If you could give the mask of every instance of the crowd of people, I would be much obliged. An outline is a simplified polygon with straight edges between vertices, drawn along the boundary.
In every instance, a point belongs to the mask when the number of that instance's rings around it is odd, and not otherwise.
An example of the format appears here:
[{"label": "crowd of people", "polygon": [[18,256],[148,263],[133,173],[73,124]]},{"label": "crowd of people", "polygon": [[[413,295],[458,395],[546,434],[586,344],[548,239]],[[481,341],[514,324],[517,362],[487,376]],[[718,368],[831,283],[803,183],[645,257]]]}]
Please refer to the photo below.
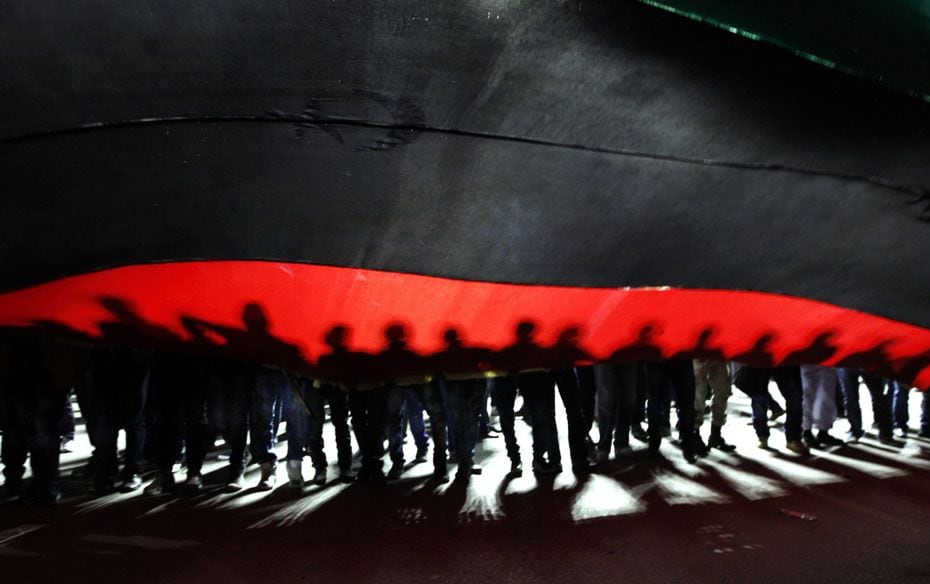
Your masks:
[{"label": "crowd of people", "polygon": [[[416,462],[426,462],[432,445],[432,481],[448,482],[452,466],[458,482],[483,471],[475,459],[476,444],[484,437],[502,433],[513,476],[524,472],[522,447],[531,450],[531,472],[544,476],[563,472],[556,420],[556,393],[566,413],[571,471],[577,474],[595,472],[612,458],[659,457],[662,440],[673,436],[671,412],[674,406],[676,444],[690,463],[716,449],[730,453],[737,447],[724,439],[728,400],[734,386],[751,397],[752,421],[761,449],[782,448],[803,457],[813,448],[826,448],[857,441],[866,434],[859,398],[861,384],[869,390],[877,439],[894,447],[908,431],[908,397],[911,387],[858,370],[813,365],[764,367],[700,359],[603,363],[561,369],[423,376],[363,387],[339,385],[280,368],[229,359],[98,345],[82,349],[29,336],[9,336],[1,353],[3,499],[17,498],[38,505],[54,504],[61,497],[59,456],[74,437],[72,394],[78,403],[94,451],[84,472],[95,495],[142,490],[147,495],[203,489],[203,461],[219,436],[229,450],[226,492],[245,489],[245,467],[255,463],[261,468],[257,488],[276,489],[278,457],[276,447],[280,424],[287,424],[286,474],[289,486],[324,485],[330,480],[323,426],[328,419],[333,424],[339,481],[381,485],[405,473],[404,443],[408,430],[416,443]],[[520,445],[514,428],[518,413],[531,425],[531,445]],[[923,393],[919,436],[930,437],[930,399]],[[771,439],[769,421],[784,416],[784,442]],[[848,421],[849,431],[843,438],[831,433],[841,411]],[[187,472],[183,483],[176,483],[174,467],[182,459]],[[302,475],[305,455],[311,459],[313,476]],[[500,428],[492,427],[488,403],[496,409]],[[777,387],[784,404],[770,394],[770,381]],[[32,481],[24,481],[26,460],[31,464]],[[125,447],[120,457],[118,435],[125,431]],[[632,449],[631,438],[646,444],[647,449]],[[514,411],[520,395],[523,412]]]}]

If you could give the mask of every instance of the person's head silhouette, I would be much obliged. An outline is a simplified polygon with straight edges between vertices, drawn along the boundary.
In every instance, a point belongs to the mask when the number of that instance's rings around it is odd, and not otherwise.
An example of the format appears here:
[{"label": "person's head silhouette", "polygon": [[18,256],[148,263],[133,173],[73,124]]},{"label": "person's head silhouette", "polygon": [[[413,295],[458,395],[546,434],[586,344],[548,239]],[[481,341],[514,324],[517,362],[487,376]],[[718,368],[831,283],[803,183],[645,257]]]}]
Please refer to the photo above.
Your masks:
[{"label": "person's head silhouette", "polygon": [[261,306],[256,303],[252,302],[245,305],[242,315],[243,322],[247,331],[256,334],[266,334],[269,328],[269,321],[267,316]]}]

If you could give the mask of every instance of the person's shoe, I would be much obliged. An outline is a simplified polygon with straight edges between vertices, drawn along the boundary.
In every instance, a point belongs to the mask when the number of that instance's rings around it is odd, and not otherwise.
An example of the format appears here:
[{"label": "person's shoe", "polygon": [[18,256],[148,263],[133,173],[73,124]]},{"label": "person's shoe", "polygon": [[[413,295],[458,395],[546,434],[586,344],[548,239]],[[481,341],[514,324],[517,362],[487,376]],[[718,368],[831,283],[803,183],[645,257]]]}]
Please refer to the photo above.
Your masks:
[{"label": "person's shoe", "polygon": [[769,421],[776,421],[780,417],[786,414],[786,410],[779,406],[775,406],[772,410],[769,416]]},{"label": "person's shoe", "polygon": [[794,453],[799,455],[806,456],[810,454],[808,447],[800,440],[793,441],[788,441],[786,444],[786,449]]},{"label": "person's shoe", "polygon": [[647,432],[643,429],[641,424],[632,424],[630,432],[632,437],[642,442],[648,442],[648,437]]},{"label": "person's shoe", "polygon": [[404,466],[403,462],[395,461],[392,465],[387,475],[387,480],[395,480],[401,477],[404,471]]},{"label": "person's shoe", "polygon": [[428,452],[428,447],[417,447],[416,455],[413,462],[416,464],[422,463],[427,460]]},{"label": "person's shoe", "polygon": [[599,464],[603,464],[609,461],[609,451],[605,450],[598,449],[596,456],[596,462]]},{"label": "person's shoe", "polygon": [[315,471],[314,476],[312,480],[312,484],[319,486],[324,486],[327,481],[327,472],[326,468],[316,468]]},{"label": "person's shoe", "polygon": [[93,485],[93,492],[98,496],[105,496],[116,492],[116,488],[114,482],[108,479],[101,480],[96,480]]},{"label": "person's shoe", "polygon": [[810,448],[819,448],[821,445],[817,438],[816,438],[811,430],[805,430],[802,435],[802,439],[805,444]]},{"label": "person's shoe", "polygon": [[686,450],[688,451],[683,451],[683,455],[686,461],[692,464],[697,463],[698,456],[696,452],[691,450]]},{"label": "person's shoe", "polygon": [[592,473],[592,465],[587,461],[583,461],[572,465],[572,472],[576,475],[586,475]]},{"label": "person's shoe", "polygon": [[537,475],[543,475],[552,474],[551,469],[548,463],[544,461],[534,461],[532,467],[533,473]]},{"label": "person's shoe", "polygon": [[628,445],[615,450],[615,459],[619,461],[631,459],[636,456],[636,452]]},{"label": "person's shoe", "polygon": [[844,441],[837,438],[833,436],[826,430],[822,430],[818,432],[817,439],[820,444],[828,447],[841,446],[845,444]]},{"label": "person's shoe", "polygon": [[454,480],[454,482],[459,483],[466,483],[470,480],[471,474],[471,470],[472,464],[460,463],[457,470]]},{"label": "person's shoe", "polygon": [[861,432],[857,433],[850,430],[846,435],[846,442],[854,444],[859,442],[863,435]]},{"label": "person's shoe", "polygon": [[356,476],[351,468],[345,468],[340,470],[340,473],[337,479],[342,483],[346,484],[354,482],[356,480]]},{"label": "person's shoe", "polygon": [[304,483],[304,479],[302,473],[303,460],[286,460],[286,470],[288,479],[288,483],[290,487],[299,489],[303,487]]},{"label": "person's shoe", "polygon": [[895,439],[893,435],[880,434],[878,438],[879,442],[883,445],[895,447],[902,447],[903,443],[899,440]]},{"label": "person's shoe", "polygon": [[769,450],[768,437],[766,436],[764,437],[759,437],[758,440],[758,447],[761,449],[765,450]]},{"label": "person's shoe", "polygon": [[693,453],[701,457],[705,457],[709,455],[709,447],[703,440],[699,433],[696,430],[694,434],[693,445]]},{"label": "person's shoe", "polygon": [[511,461],[510,476],[519,476],[523,474],[523,469],[521,460],[517,458],[513,458]]},{"label": "person's shoe", "polygon": [[387,480],[383,472],[379,469],[377,470],[363,470],[359,474],[356,482],[370,486],[383,486],[387,484]]},{"label": "person's shoe", "polygon": [[74,440],[66,440],[61,442],[60,453],[70,453],[74,452]]},{"label": "person's shoe", "polygon": [[197,474],[190,474],[187,478],[183,485],[185,490],[195,492],[202,490],[203,486],[203,480],[201,475]]},{"label": "person's shoe", "polygon": [[490,427],[484,430],[478,435],[480,440],[495,438],[499,436],[499,433],[495,431],[496,430]]},{"label": "person's shoe", "polygon": [[11,480],[7,479],[0,489],[0,498],[4,499],[8,499],[20,496],[22,486],[22,480]]},{"label": "person's shoe", "polygon": [[431,477],[434,482],[441,483],[445,483],[449,481],[449,477],[448,468],[446,464],[442,464],[440,465],[436,465],[433,472]]},{"label": "person's shoe", "polygon": [[176,486],[173,474],[169,473],[158,473],[151,483],[143,489],[143,494],[151,496],[160,495],[173,490]]},{"label": "person's shoe", "polygon": [[906,439],[908,436],[908,430],[905,428],[895,428],[894,431],[894,436],[897,438]]},{"label": "person's shoe", "polygon": [[276,485],[276,465],[270,462],[266,462],[260,464],[261,474],[257,489],[264,491],[270,491],[274,489]]},{"label": "person's shoe", "polygon": [[720,450],[721,452],[730,453],[734,452],[737,446],[727,443],[721,434],[713,434],[713,432],[708,441],[708,447]]},{"label": "person's shoe", "polygon": [[39,489],[34,495],[30,502],[31,505],[35,507],[48,507],[53,506],[61,500],[61,493],[57,490]]},{"label": "person's shoe", "polygon": [[240,491],[245,487],[244,471],[232,471],[230,479],[224,487],[224,492],[228,493],[232,493]]},{"label": "person's shoe", "polygon": [[125,478],[120,487],[120,492],[124,493],[128,493],[133,492],[139,489],[142,485],[142,479],[140,475],[136,473],[132,473],[127,477]]}]

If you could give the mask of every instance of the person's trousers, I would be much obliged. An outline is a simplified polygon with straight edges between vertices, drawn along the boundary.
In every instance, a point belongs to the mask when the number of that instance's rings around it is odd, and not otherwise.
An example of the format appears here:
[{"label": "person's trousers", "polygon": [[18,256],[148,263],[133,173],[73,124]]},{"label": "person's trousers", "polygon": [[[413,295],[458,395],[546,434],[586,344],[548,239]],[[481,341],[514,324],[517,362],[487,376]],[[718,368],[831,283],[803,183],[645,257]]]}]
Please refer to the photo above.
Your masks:
[{"label": "person's trousers", "polygon": [[449,401],[448,405],[451,415],[450,426],[460,465],[469,465],[473,460],[475,447],[477,443],[481,403],[485,395],[486,382],[483,378],[454,380],[446,378],[442,381]]},{"label": "person's trousers", "polygon": [[362,457],[362,472],[368,474],[378,474],[382,473],[384,446],[383,434],[385,425],[386,399],[386,391],[384,386],[370,389],[360,390],[353,389],[348,391],[348,399],[352,422],[352,428],[355,433]]},{"label": "person's trousers", "polygon": [[351,469],[352,459],[351,439],[348,418],[348,395],[344,390],[332,385],[323,385],[317,388],[309,384],[305,399],[309,414],[308,419],[307,446],[314,468],[318,470],[327,468],[327,460],[324,449],[323,431],[325,419],[325,403],[329,402],[331,419],[335,432],[338,465],[341,471],[345,472]]},{"label": "person's trousers", "polygon": [[699,430],[704,421],[708,391],[709,389],[713,391],[711,406],[711,422],[713,426],[722,427],[726,422],[728,400],[731,394],[730,374],[727,363],[722,361],[695,359],[693,363],[695,378],[695,427]]},{"label": "person's trousers", "polygon": [[496,405],[502,432],[508,457],[513,461],[520,461],[520,450],[515,433],[515,415],[514,406],[517,393],[517,386],[513,378],[508,376],[489,378],[487,383]]},{"label": "person's trousers", "polygon": [[253,460],[259,464],[270,463],[274,464],[278,460],[274,449],[277,442],[277,433],[280,416],[279,411],[285,402],[286,394],[293,391],[292,387],[294,378],[289,378],[287,373],[280,369],[265,367],[259,367],[257,372],[250,413],[250,427],[251,449]]},{"label": "person's trousers", "polygon": [[92,416],[95,421],[93,441],[95,445],[97,456],[96,480],[98,484],[106,484],[114,482],[118,474],[118,449],[117,442],[120,429],[124,429],[126,434],[124,477],[142,472],[142,450],[144,445],[146,429],[145,420],[145,408],[147,392],[147,378],[133,375],[118,384],[115,379],[106,377],[96,384],[93,393]]},{"label": "person's trousers", "polygon": [[666,415],[661,407],[668,402],[669,388],[675,396],[678,419],[678,428],[683,452],[689,454],[694,452],[694,418],[695,382],[693,366],[691,359],[678,359],[660,362],[650,362],[646,364],[646,376],[649,393],[647,410],[649,422],[648,436],[650,450],[657,450],[661,443],[662,437],[661,428]]},{"label": "person's trousers", "polygon": [[255,368],[246,364],[230,363],[227,368],[214,372],[209,385],[208,408],[210,427],[222,436],[230,451],[229,465],[233,476],[240,474],[245,470],[245,455],[248,437],[248,421],[256,375]]},{"label": "person's trousers", "polygon": [[587,442],[595,419],[595,413],[597,386],[593,366],[577,366],[574,369],[579,388],[581,404],[582,427]]},{"label": "person's trousers", "polygon": [[616,453],[629,446],[630,428],[632,423],[637,396],[637,380],[639,365],[635,364],[618,365],[607,363],[592,366],[597,389],[597,415],[599,438],[597,446],[598,450],[609,454],[612,442]]},{"label": "person's trousers", "polygon": [[908,400],[910,388],[906,385],[897,381],[888,380],[889,392],[892,396],[893,404],[893,422],[894,428],[901,429],[906,431],[908,429],[909,417]]},{"label": "person's trousers", "polygon": [[768,424],[770,401],[768,390],[769,381],[773,379],[785,401],[786,414],[784,428],[787,442],[801,441],[803,410],[803,394],[799,367],[793,366],[757,369],[747,366],[742,366],[754,370],[751,384],[745,387],[740,387],[751,397],[752,422],[757,435],[760,439],[769,437],[770,431]]},{"label": "person's trousers", "polygon": [[850,425],[850,432],[856,436],[860,436],[864,433],[859,396],[859,385],[860,375],[870,394],[872,403],[873,418],[878,426],[880,438],[892,438],[892,417],[891,402],[885,392],[885,380],[876,375],[849,368],[838,368],[837,375],[843,397],[847,418]]},{"label": "person's trousers", "polygon": [[532,422],[533,464],[561,464],[561,457],[558,441],[558,436],[555,422],[554,379],[551,373],[545,372],[529,372],[518,374],[517,383],[529,411]]},{"label": "person's trousers", "polygon": [[32,386],[13,384],[6,387],[8,419],[3,438],[3,459],[5,480],[13,486],[22,480],[27,452],[37,493],[52,494],[60,493],[59,463],[60,449],[60,421],[64,408],[64,397],[67,390],[43,382]]},{"label": "person's trousers", "polygon": [[583,416],[582,395],[573,369],[561,369],[553,372],[557,389],[566,412],[568,431],[569,451],[573,467],[585,465],[588,461],[585,425]]},{"label": "person's trousers", "polygon": [[836,370],[830,367],[815,365],[802,365],[800,368],[802,381],[803,399],[802,404],[803,408],[802,429],[807,430],[814,429],[824,431],[830,430],[837,418],[837,411],[835,398],[838,381]]}]

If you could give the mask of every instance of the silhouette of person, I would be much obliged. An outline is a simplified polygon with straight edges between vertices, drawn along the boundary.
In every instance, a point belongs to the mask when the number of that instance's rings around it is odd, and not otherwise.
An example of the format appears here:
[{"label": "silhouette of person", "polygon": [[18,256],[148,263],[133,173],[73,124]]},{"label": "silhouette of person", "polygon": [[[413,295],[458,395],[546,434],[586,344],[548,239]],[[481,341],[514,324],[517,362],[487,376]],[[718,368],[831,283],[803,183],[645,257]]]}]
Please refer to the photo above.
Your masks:
[{"label": "silhouette of person", "polygon": [[751,348],[746,351],[737,354],[732,357],[731,361],[742,363],[750,364],[757,367],[766,368],[774,367],[775,362],[774,357],[771,352],[769,347],[776,337],[773,333],[763,333],[756,341]]},{"label": "silhouette of person", "polygon": [[610,361],[617,363],[645,361],[657,361],[662,359],[662,351],[660,346],[655,343],[655,338],[659,332],[655,324],[650,323],[643,326],[640,330],[636,339],[633,344],[618,349],[611,354]]},{"label": "silhouette of person", "polygon": [[836,354],[838,347],[830,343],[829,340],[836,335],[832,331],[827,331],[818,334],[811,343],[807,347],[791,352],[783,359],[782,364],[787,365],[818,364],[822,363]]}]

